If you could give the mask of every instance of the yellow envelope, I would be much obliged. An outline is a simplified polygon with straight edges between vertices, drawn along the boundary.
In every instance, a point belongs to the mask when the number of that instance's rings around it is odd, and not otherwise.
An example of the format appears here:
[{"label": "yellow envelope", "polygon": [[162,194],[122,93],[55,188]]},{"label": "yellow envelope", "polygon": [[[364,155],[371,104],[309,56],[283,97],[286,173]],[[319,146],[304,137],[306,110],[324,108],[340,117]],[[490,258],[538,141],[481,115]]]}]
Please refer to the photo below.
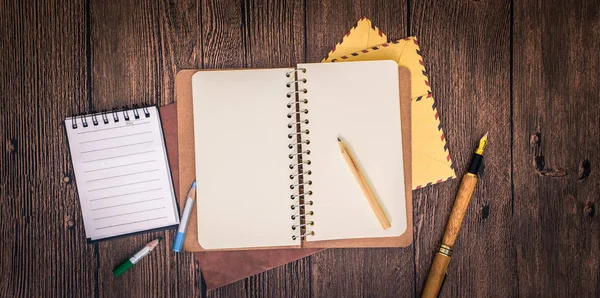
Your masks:
[{"label": "yellow envelope", "polygon": [[[411,74],[412,112],[412,147],[413,189],[417,189],[437,183],[443,182],[456,177],[454,168],[431,90],[429,81],[416,37],[409,37],[404,39],[378,45],[370,45],[362,49],[351,52],[342,52],[339,48],[346,48],[342,45],[337,47],[336,51],[332,52],[324,62],[360,61],[379,60],[395,60],[399,66],[403,66],[409,69]],[[353,35],[353,44],[357,44],[360,39],[368,41],[372,33],[362,33]],[[368,26],[371,31],[375,30]]]},{"label": "yellow envelope", "polygon": [[351,28],[343,38],[341,42],[336,45],[322,62],[328,61],[332,59],[338,58],[345,54],[352,53],[373,46],[382,44],[387,42],[387,38],[383,32],[372,24],[371,20],[365,17],[362,17],[355,26]]}]

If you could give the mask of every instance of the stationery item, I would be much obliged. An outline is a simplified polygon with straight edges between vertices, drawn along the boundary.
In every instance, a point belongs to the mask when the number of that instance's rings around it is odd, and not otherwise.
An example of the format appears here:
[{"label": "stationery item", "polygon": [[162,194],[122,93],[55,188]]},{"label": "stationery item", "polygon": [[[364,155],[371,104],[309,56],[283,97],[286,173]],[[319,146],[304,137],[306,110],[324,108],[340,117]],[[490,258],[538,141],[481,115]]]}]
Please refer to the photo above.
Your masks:
[{"label": "stationery item", "polygon": [[[196,74],[199,70],[185,70],[178,73],[175,86],[176,96],[178,103],[179,148],[179,162],[180,184],[179,188],[181,192],[188,191],[180,185],[191,184],[195,177],[195,170],[194,133],[193,122],[194,118],[192,100],[192,76]],[[333,240],[308,242],[307,245],[318,245],[322,247],[389,247],[408,246],[412,240],[412,212],[406,212],[409,228],[399,237],[379,237]],[[405,170],[410,171],[410,74],[406,68],[398,68],[399,75],[400,103],[401,107],[400,112],[402,120],[403,153],[405,161]],[[198,224],[189,226],[183,249],[190,251],[204,251],[198,240]],[[409,188],[405,188],[406,210],[412,210],[411,192]],[[410,185],[410,175],[404,174],[405,184]],[[336,97],[341,99],[340,104],[346,103],[346,97]],[[191,221],[198,221],[198,216],[192,214]],[[250,145],[241,144],[239,149],[244,149]],[[339,159],[339,155],[332,158]],[[273,247],[263,247],[271,249]]]},{"label": "stationery item", "polygon": [[359,165],[358,161],[352,154],[350,150],[338,136],[337,140],[340,147],[340,150],[354,177],[359,185],[361,189],[368,201],[372,209],[380,223],[383,229],[387,229],[392,226],[389,220],[370,185]]},{"label": "stationery item", "polygon": [[154,249],[159,243],[163,239],[160,237],[150,242],[143,248],[134,255],[119,265],[113,270],[113,274],[117,277],[120,276],[132,267],[143,258],[153,251]]},{"label": "stationery item", "polygon": [[477,176],[483,160],[483,154],[488,142],[488,134],[486,133],[480,140],[467,173],[463,178],[447,224],[441,246],[436,254],[428,276],[426,282],[422,297],[437,297],[446,273],[451,257],[454,244],[478,179]]},{"label": "stationery item", "polygon": [[[379,237],[398,237],[407,229],[406,217],[399,105],[398,67],[393,61],[363,62],[335,64],[299,64],[296,69],[287,68],[277,69],[202,71],[195,74],[192,80],[196,168],[196,179],[203,184],[197,189],[198,221],[198,242],[206,249],[241,249],[273,247],[311,247],[311,241]],[[353,145],[389,213],[391,228],[382,231],[377,220],[368,211],[369,207],[347,167],[338,155],[335,138],[339,133],[344,135]],[[364,89],[361,84],[372,86],[372,90]],[[219,222],[219,226],[211,226],[210,222]],[[346,98],[342,105],[337,98]],[[369,103],[363,99],[371,96]]]},{"label": "stationery item", "polygon": [[[207,289],[214,289],[315,253],[323,250],[306,248],[298,249],[276,249],[225,251],[203,251],[197,240],[197,214],[195,210],[195,204],[184,243],[184,250],[193,252],[200,265]],[[198,70],[181,70],[175,77],[175,92],[176,104],[169,105],[161,108],[161,115],[163,115],[169,158],[173,171],[175,186],[182,207],[185,202],[185,196],[181,195],[188,191],[188,186],[193,183],[195,176],[192,100],[192,88],[191,83],[192,77]],[[403,153],[405,162],[405,185],[411,185],[410,114],[410,72],[405,68],[399,68],[400,103],[401,107],[400,111],[402,122]],[[385,247],[408,246],[412,241],[412,212],[407,212],[408,220],[408,227],[405,233],[400,237],[380,238],[367,238],[337,241],[328,241],[323,243],[333,247],[363,246],[368,247]],[[412,210],[412,191],[406,186],[406,210]],[[176,126],[172,128],[172,121],[175,117],[177,122]]]},{"label": "stationery item", "polygon": [[89,241],[99,240],[122,235],[172,227],[180,222],[165,147],[158,108],[152,107],[126,109],[66,118],[64,122],[68,140],[83,216],[86,235]]},{"label": "stationery item", "polygon": [[183,210],[182,216],[173,246],[173,251],[178,252],[182,250],[185,237],[189,220],[193,207],[196,196],[196,182],[194,182],[188,193],[184,209]]},{"label": "stationery item", "polygon": [[[399,66],[409,68],[411,75],[412,120],[412,161],[413,165],[412,180],[412,189],[417,189],[437,183],[443,182],[456,177],[453,164],[439,117],[422,56],[421,57],[419,44],[415,36],[387,43],[371,37],[379,35],[380,30],[375,27],[371,28],[364,25],[371,22],[361,18],[357,26],[369,30],[351,30],[351,34],[345,37],[342,43],[336,46],[323,62],[386,60],[394,60]],[[364,47],[356,50],[355,44],[368,44]],[[350,46],[346,47],[346,42],[350,42]]]}]

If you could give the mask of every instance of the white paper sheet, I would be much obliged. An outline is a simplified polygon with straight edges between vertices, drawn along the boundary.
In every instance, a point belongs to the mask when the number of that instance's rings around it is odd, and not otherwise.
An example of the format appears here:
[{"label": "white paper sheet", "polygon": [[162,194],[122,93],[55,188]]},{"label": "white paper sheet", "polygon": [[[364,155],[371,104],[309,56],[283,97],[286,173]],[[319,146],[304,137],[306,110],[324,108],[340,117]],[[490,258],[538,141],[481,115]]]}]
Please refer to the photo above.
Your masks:
[{"label": "white paper sheet", "polygon": [[[86,237],[95,240],[179,224],[179,218],[158,110],[155,106],[144,109],[128,110],[102,115],[67,118],[65,123],[80,201],[85,225]],[[78,128],[71,127],[74,120]],[[134,113],[140,116],[137,120]],[[130,120],[124,119],[127,114]],[[150,114],[146,118],[145,111]],[[98,124],[94,126],[94,118]],[[84,119],[88,127],[84,127]]]},{"label": "white paper sheet", "polygon": [[[307,240],[324,240],[400,236],[407,228],[399,98],[398,75],[398,66],[392,61],[371,61],[369,62],[357,62],[306,64],[299,64],[298,68],[306,68],[307,83],[302,86],[309,91],[303,97],[309,99],[306,107],[309,111],[307,118],[311,121],[306,127],[310,129],[310,145],[305,147],[311,151],[309,168],[313,174],[307,177],[314,182],[309,188],[314,194],[308,198],[315,203],[309,208],[315,213],[307,218],[315,224],[308,229],[315,232],[315,236],[309,236]],[[392,225],[389,229],[383,230],[380,224],[340,152],[337,137],[341,137],[352,151],[369,181]]]},{"label": "white paper sheet", "polygon": [[289,174],[291,174],[288,144],[290,129],[286,126],[290,120],[286,116],[289,110],[286,105],[290,99],[285,96],[290,90],[285,84],[290,80],[285,74],[291,69],[270,69],[266,70],[198,71],[192,79],[197,190],[198,242],[204,249],[220,249],[300,245],[299,239],[292,240],[295,231],[290,228],[296,221],[290,220],[294,212],[290,207],[292,203]]}]

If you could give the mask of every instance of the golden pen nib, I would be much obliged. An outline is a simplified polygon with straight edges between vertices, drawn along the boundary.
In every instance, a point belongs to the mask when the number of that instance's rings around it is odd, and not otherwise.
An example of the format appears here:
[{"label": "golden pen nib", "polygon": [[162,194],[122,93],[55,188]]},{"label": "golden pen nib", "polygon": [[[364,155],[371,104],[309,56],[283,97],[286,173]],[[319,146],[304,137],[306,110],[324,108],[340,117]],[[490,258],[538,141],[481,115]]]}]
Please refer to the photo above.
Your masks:
[{"label": "golden pen nib", "polygon": [[485,149],[488,143],[488,134],[486,131],[486,134],[480,139],[479,144],[475,152],[476,154],[483,155]]}]

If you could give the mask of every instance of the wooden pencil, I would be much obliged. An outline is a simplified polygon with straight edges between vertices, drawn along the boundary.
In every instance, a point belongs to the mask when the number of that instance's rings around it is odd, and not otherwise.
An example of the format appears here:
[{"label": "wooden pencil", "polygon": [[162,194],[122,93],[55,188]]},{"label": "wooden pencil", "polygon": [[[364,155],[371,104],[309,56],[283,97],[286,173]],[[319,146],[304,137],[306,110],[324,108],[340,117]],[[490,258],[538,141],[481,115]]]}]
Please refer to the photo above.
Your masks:
[{"label": "wooden pencil", "polygon": [[372,209],[384,230],[390,228],[391,224],[388,218],[380,204],[374,192],[371,188],[364,174],[349,149],[340,138],[337,138],[340,149],[343,156],[351,171],[368,201]]}]

